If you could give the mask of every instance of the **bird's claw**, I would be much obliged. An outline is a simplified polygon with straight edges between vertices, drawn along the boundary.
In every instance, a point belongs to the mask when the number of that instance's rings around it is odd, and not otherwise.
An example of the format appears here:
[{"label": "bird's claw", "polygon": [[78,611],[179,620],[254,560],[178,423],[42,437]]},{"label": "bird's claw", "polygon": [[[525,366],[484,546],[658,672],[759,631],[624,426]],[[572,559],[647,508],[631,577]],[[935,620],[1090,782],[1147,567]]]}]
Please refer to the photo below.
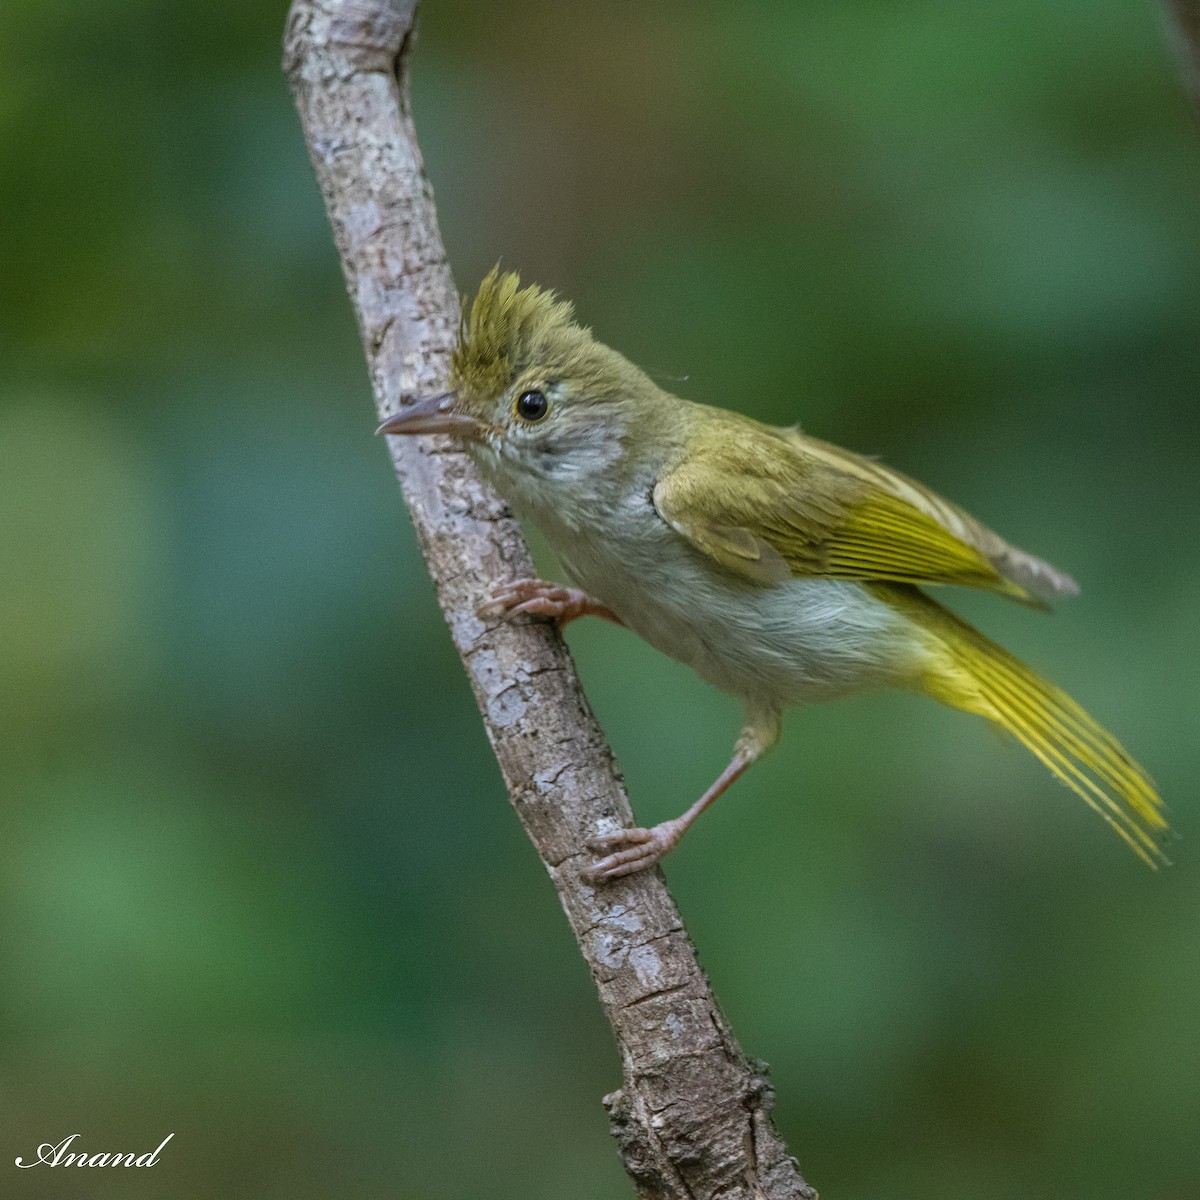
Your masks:
[{"label": "bird's claw", "polygon": [[497,589],[490,598],[477,608],[476,613],[479,618],[485,620],[497,618],[508,619],[523,614],[548,617],[564,624],[594,610],[594,603],[582,590],[558,585],[542,579],[519,579]]},{"label": "bird's claw", "polygon": [[598,836],[587,841],[587,848],[594,853],[603,855],[607,851],[612,851],[581,873],[585,881],[594,884],[636,873],[653,867],[676,845],[682,832],[679,821],[667,821],[651,828],[633,827]]}]

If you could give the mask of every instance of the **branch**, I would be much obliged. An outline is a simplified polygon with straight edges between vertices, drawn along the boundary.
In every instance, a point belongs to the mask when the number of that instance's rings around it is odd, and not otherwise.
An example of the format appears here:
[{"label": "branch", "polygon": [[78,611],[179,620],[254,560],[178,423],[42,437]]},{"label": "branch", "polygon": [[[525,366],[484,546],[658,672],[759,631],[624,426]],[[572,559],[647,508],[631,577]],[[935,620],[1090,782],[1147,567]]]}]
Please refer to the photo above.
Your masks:
[{"label": "branch", "polygon": [[[562,639],[549,624],[485,626],[474,612],[492,586],[535,573],[516,524],[463,456],[435,439],[390,438],[395,468],[451,633],[470,680],[514,808],[550,874],[616,1037],[623,1065],[623,1089],[604,1099],[625,1165],[642,1197],[663,1200],[788,1200],[814,1197],[770,1122],[771,1092],[761,1066],[748,1063],[718,1008],[659,871],[592,888],[581,881],[584,839],[634,823],[610,750],[587,705]],[[411,118],[407,68],[416,0],[293,0],[285,36],[284,62],[361,330],[380,417],[395,412],[403,399],[445,390],[459,308]]]}]

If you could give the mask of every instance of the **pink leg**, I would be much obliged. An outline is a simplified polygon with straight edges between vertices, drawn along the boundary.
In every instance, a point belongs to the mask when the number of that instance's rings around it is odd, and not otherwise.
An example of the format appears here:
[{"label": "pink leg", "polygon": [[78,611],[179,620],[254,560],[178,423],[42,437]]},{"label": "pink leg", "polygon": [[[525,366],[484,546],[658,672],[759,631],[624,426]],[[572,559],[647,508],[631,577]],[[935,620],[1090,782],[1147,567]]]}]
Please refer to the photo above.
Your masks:
[{"label": "pink leg", "polygon": [[499,618],[508,619],[520,614],[527,614],[550,617],[563,626],[573,620],[590,615],[601,617],[619,625],[624,624],[613,611],[578,589],[562,586],[538,579],[521,579],[497,589],[489,599],[476,610],[481,619]]},{"label": "pink leg", "polygon": [[594,884],[638,872],[653,866],[672,850],[699,815],[730,787],[779,737],[778,713],[755,714],[743,731],[730,762],[721,774],[696,802],[677,818],[663,822],[651,828],[630,828],[599,836],[586,842],[588,849],[598,854],[612,851],[583,872],[584,881]]},{"label": "pink leg", "polygon": [[722,794],[750,766],[753,759],[739,750],[718,778],[695,803],[677,818],[663,822],[649,829],[638,827],[621,830],[591,839],[587,843],[588,848],[598,854],[615,850],[599,860],[583,873],[588,882],[595,883],[638,872],[654,865],[673,849],[684,833],[702,812]]}]

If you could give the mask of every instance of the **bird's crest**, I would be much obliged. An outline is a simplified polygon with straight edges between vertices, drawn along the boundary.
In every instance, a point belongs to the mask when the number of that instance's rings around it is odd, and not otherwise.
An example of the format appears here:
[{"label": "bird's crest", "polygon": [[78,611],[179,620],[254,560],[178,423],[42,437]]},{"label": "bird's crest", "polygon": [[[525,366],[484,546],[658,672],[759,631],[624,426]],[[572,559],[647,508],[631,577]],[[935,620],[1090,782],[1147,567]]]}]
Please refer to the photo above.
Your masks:
[{"label": "bird's crest", "polygon": [[519,276],[516,272],[501,273],[498,263],[483,280],[473,300],[463,304],[458,343],[453,354],[452,374],[455,387],[496,396],[509,385],[516,372],[531,361],[539,360],[554,341],[582,339],[590,341],[590,334],[573,323],[573,308],[570,302],[559,300],[554,292],[534,286],[521,288]]}]

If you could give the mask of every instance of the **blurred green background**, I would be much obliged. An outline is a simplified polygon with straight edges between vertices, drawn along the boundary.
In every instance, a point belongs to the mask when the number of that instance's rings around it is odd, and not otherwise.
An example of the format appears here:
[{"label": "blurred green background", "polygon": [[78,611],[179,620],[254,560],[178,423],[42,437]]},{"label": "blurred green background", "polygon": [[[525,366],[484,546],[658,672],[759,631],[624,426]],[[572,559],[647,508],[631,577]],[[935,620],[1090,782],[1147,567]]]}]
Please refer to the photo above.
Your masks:
[{"label": "blurred green background", "polygon": [[[1200,1194],[1200,872],[1196,786],[1200,244],[1200,144],[1152,6],[1130,0],[999,3],[746,0],[697,5],[428,0],[413,72],[416,117],[458,282],[469,289],[497,258],[571,297],[596,333],[680,391],[884,456],[1079,577],[1085,593],[1050,619],[986,597],[952,596],[958,608],[1072,691],[1152,769],[1183,833],[1172,870],[1154,876],[1031,758],[971,719],[904,695],[879,695],[789,715],[783,744],[700,823],[666,871],[721,1001],[749,1052],[772,1063],[779,1123],[808,1176],[830,1200],[1192,1200]],[[366,373],[327,226],[278,64],[283,4],[4,0],[0,34],[0,1195],[14,1196],[612,1200],[630,1195],[599,1106],[620,1065],[553,893],[509,808],[373,425]],[[673,816],[716,774],[737,731],[737,705],[615,628],[583,623],[568,638],[644,820]],[[12,1159],[76,1131],[92,1150],[148,1150],[173,1131],[157,1172],[16,1170]]]}]

